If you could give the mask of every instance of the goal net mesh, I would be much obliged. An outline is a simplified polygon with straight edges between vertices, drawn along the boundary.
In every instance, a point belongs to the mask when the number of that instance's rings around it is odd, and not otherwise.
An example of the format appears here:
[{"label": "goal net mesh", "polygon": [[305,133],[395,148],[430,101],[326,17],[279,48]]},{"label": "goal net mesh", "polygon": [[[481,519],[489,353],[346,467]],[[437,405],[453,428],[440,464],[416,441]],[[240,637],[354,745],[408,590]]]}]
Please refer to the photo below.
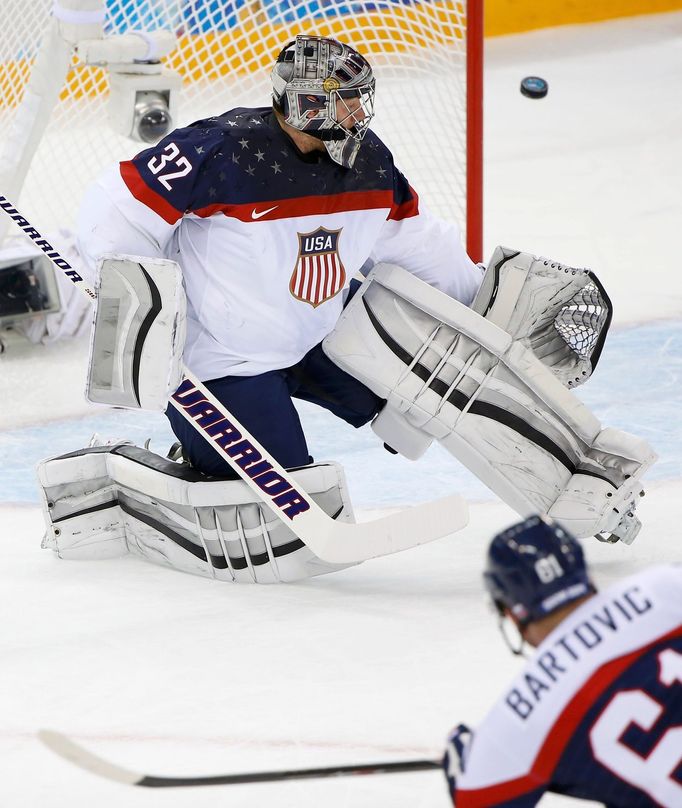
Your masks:
[{"label": "goal net mesh", "polygon": [[[269,71],[279,50],[299,32],[330,36],[346,41],[369,57],[377,77],[377,116],[372,126],[393,151],[397,163],[426,204],[439,215],[456,220],[464,232],[466,209],[466,3],[449,0],[379,0],[375,2],[335,0],[106,0],[105,35],[168,29],[177,34],[177,49],[163,61],[183,77],[176,127],[239,106],[270,105]],[[146,145],[114,133],[107,118],[108,78],[104,68],[79,64],[75,57],[47,130],[34,157],[19,200],[14,200],[39,229],[72,228],[82,191],[103,166],[130,157]],[[0,34],[0,153],[12,123],[20,111],[31,69],[51,12],[52,0],[3,0],[3,28]]]}]

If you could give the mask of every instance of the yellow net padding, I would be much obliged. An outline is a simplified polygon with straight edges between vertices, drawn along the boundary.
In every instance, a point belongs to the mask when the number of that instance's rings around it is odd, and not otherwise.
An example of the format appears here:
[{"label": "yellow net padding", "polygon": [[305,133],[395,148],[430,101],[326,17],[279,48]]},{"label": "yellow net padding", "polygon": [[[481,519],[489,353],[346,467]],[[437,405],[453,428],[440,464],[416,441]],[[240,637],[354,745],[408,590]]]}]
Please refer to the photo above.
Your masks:
[{"label": "yellow net padding", "polygon": [[[244,18],[233,30],[180,36],[177,49],[163,61],[166,65],[179,73],[186,83],[216,80],[225,76],[269,70],[281,48],[297,34],[309,33],[343,39],[352,44],[354,32],[362,36],[361,50],[369,55],[385,55],[430,49],[436,46],[446,46],[464,38],[462,23],[464,11],[460,3],[419,7],[398,6],[365,14],[339,16],[333,19],[313,18],[288,24],[276,24],[244,14]],[[79,65],[76,56],[59,100],[77,100],[86,96],[93,97],[108,91],[108,83],[105,70],[97,67]],[[6,107],[13,107],[20,103],[31,66],[31,61],[23,59],[0,65],[0,95]],[[375,32],[372,40],[367,37],[367,31]]]}]

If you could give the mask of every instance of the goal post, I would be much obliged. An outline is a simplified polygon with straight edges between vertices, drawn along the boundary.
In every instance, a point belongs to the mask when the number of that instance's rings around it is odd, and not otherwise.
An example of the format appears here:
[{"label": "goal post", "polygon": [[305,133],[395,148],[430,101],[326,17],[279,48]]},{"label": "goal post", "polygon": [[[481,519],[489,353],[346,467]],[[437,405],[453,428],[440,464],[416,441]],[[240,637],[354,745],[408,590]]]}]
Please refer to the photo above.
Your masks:
[{"label": "goal post", "polygon": [[466,187],[465,191],[466,229],[466,251],[475,262],[483,262],[483,136],[484,124],[483,107],[484,85],[483,81],[484,53],[484,0],[467,0],[466,47]]},{"label": "goal post", "polygon": [[[167,29],[175,35],[178,46],[162,61],[183,78],[175,127],[239,106],[261,106],[270,104],[269,72],[279,50],[299,32],[336,37],[368,56],[377,77],[377,114],[372,126],[393,151],[396,161],[427,205],[440,216],[457,221],[464,232],[469,253],[476,261],[482,258],[482,146],[483,0],[144,0],[3,0],[3,28],[0,34],[0,175],[27,214],[49,231],[72,228],[82,192],[105,165],[131,157],[146,145],[115,132],[108,120],[109,75],[104,67],[80,64],[76,50],[45,39],[54,36],[52,9],[77,23],[80,6],[85,19],[93,20],[99,6],[104,12],[103,31],[105,36]],[[50,72],[41,90],[52,94],[50,115],[43,132],[35,113],[35,93],[27,90],[33,72],[44,60],[46,50],[63,64]]]}]

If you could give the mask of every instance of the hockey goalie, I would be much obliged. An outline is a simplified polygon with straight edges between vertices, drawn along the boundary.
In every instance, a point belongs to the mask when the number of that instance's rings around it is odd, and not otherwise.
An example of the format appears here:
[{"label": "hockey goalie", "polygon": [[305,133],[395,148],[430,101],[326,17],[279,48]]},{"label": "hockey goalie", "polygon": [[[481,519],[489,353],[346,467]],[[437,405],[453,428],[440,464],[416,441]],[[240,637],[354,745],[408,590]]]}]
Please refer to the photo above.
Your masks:
[{"label": "hockey goalie", "polygon": [[[593,273],[498,247],[470,308],[395,265],[376,264],[343,311],[337,324],[322,345],[327,356],[385,401],[371,427],[385,445],[416,461],[435,439],[520,514],[547,513],[579,536],[631,543],[641,526],[633,510],[642,491],[641,477],[656,457],[645,442],[622,431],[604,427],[570,390],[589,378],[599,358],[612,313],[609,298]],[[343,568],[319,559],[241,480],[219,479],[200,473],[187,462],[171,460],[125,442],[88,448],[42,462],[39,471],[48,530],[45,544],[64,558],[104,558],[131,552],[152,562],[219,579],[259,583],[294,580]],[[106,259],[100,268],[99,301],[91,345],[88,393],[91,400],[115,405],[159,409],[177,384],[185,330],[185,302],[180,270],[173,262],[119,257]],[[335,463],[310,463],[291,472],[301,486],[335,519],[354,521],[342,467]]]},{"label": "hockey goalie", "polygon": [[[248,437],[207,406],[188,419],[171,407],[166,412],[181,446],[177,461],[125,443],[90,447],[41,463],[39,471],[48,530],[45,544],[64,558],[106,557],[129,552],[156,563],[227,581],[275,582],[302,579],[410,545],[389,531],[379,551],[313,552],[300,530],[302,508],[313,500],[336,527],[355,521],[340,465],[313,462],[291,397],[318,403],[355,428],[370,422],[383,444],[415,461],[435,439],[522,516],[545,512],[581,537],[598,536],[630,543],[640,527],[634,512],[643,474],[655,457],[644,441],[602,425],[570,390],[588,379],[599,358],[612,314],[609,299],[594,274],[499,247],[484,274],[463,250],[458,227],[433,217],[395,164],[389,150],[370,129],[376,84],[368,61],[351,47],[323,37],[299,36],[280,52],[272,72],[273,107],[236,109],[177,130],[131,160],[108,169],[86,195],[79,222],[79,251],[90,268],[98,267],[97,304],[89,364],[88,399],[113,406],[164,410],[170,397],[177,400],[183,362],[289,475],[286,480]],[[453,505],[449,523],[424,522],[421,533],[434,537],[462,528],[467,513]],[[207,442],[218,434],[231,460],[230,464]],[[363,283],[351,294],[351,279],[359,273]]]}]

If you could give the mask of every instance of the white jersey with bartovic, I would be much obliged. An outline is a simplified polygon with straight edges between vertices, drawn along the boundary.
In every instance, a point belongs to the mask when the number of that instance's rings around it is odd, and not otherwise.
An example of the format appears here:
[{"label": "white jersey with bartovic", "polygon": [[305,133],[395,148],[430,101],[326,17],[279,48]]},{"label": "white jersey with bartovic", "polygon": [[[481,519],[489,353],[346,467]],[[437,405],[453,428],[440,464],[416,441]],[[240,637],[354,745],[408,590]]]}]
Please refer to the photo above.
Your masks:
[{"label": "white jersey with bartovic", "polygon": [[78,230],[79,250],[91,267],[102,254],[111,252],[173,259],[181,265],[188,299],[188,331],[184,363],[204,381],[229,375],[250,376],[293,365],[333,329],[343,306],[343,293],[356,271],[384,261],[398,264],[449,295],[470,305],[482,275],[463,249],[458,227],[431,216],[395,165],[391,153],[373,132],[368,132],[352,169],[345,169],[330,160],[326,152],[301,153],[281,128],[270,108],[240,109],[174,131],[156,146],[105,172],[87,193],[80,212]]},{"label": "white jersey with bartovic", "polygon": [[682,566],[660,566],[636,574],[595,595],[570,614],[545,640],[478,728],[464,757],[464,773],[457,778],[454,801],[457,808],[503,806],[522,808],[536,805],[544,792],[550,790],[620,808],[639,806],[682,807]]}]

